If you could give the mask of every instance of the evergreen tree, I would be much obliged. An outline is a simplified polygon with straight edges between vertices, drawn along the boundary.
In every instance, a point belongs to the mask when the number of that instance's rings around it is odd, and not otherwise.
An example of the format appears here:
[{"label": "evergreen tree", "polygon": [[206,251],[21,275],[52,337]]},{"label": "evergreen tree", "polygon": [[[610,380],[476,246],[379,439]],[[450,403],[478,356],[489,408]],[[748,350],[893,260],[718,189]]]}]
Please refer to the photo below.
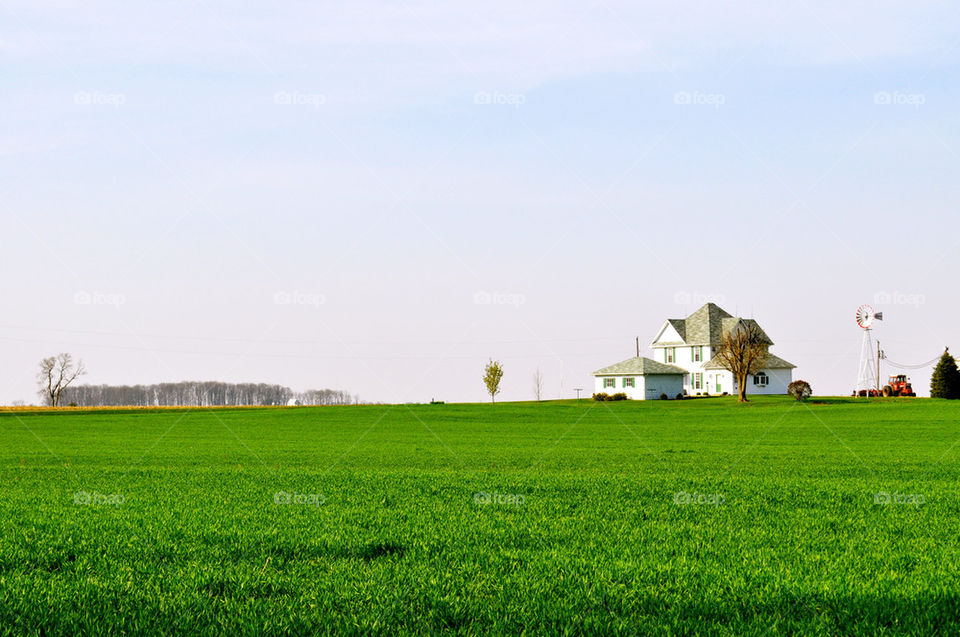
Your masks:
[{"label": "evergreen tree", "polygon": [[940,398],[955,399],[960,398],[960,371],[957,366],[956,360],[949,354],[949,350],[946,348],[933,373],[931,380],[931,397],[936,398]]}]

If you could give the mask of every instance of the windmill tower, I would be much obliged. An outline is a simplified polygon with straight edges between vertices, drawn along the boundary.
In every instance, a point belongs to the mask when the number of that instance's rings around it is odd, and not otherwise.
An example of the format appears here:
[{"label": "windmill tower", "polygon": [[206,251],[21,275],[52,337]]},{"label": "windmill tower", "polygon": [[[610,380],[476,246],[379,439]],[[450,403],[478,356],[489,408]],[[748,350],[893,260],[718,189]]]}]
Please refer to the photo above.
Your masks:
[{"label": "windmill tower", "polygon": [[882,320],[882,312],[875,312],[870,305],[862,305],[857,309],[856,318],[858,326],[862,329],[863,334],[857,383],[854,394],[868,396],[873,392],[879,393],[879,350],[875,357],[872,335],[872,326],[875,320]]}]

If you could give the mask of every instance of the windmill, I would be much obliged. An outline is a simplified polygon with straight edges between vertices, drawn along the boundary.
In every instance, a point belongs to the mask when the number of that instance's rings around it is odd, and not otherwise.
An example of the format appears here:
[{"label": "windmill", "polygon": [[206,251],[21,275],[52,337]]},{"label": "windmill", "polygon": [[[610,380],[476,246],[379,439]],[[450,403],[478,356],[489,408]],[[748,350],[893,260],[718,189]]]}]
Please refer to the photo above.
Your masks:
[{"label": "windmill", "polygon": [[882,320],[883,316],[882,312],[875,312],[870,305],[862,305],[857,309],[856,316],[857,325],[863,330],[863,337],[861,349],[858,379],[853,395],[860,396],[876,396],[880,395],[879,378],[879,362],[882,356],[878,343],[875,357],[872,339],[872,326],[875,320]]}]

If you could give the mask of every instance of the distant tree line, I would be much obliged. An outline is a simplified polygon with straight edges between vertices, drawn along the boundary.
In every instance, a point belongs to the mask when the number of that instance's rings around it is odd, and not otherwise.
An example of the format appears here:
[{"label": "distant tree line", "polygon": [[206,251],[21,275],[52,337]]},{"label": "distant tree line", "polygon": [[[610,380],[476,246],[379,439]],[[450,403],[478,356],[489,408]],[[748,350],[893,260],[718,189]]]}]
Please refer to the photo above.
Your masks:
[{"label": "distant tree line", "polygon": [[59,397],[59,404],[74,404],[78,406],[229,406],[286,405],[290,403],[306,405],[343,405],[359,403],[359,398],[341,390],[325,389],[296,392],[285,386],[259,383],[229,383],[213,381],[200,382],[186,381],[182,382],[145,385],[80,385],[65,387]]},{"label": "distant tree line", "polygon": [[348,392],[342,390],[324,389],[318,390],[309,390],[302,392],[293,394],[293,398],[298,404],[305,405],[340,405],[359,404],[360,400],[359,396],[353,396]]}]

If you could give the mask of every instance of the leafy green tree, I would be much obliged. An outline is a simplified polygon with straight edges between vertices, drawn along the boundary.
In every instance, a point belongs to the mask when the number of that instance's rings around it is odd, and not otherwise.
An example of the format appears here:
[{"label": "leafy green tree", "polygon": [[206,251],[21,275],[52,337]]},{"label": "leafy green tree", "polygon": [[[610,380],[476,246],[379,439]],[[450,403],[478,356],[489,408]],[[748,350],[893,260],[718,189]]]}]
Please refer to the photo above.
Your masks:
[{"label": "leafy green tree", "polygon": [[501,362],[490,359],[485,367],[485,372],[483,380],[487,391],[491,397],[491,401],[495,403],[495,397],[500,391],[500,384],[503,374],[503,370]]},{"label": "leafy green tree", "polygon": [[933,373],[931,380],[931,397],[938,398],[956,399],[960,397],[960,371],[957,366],[956,360],[950,355],[947,347],[941,357]]}]

